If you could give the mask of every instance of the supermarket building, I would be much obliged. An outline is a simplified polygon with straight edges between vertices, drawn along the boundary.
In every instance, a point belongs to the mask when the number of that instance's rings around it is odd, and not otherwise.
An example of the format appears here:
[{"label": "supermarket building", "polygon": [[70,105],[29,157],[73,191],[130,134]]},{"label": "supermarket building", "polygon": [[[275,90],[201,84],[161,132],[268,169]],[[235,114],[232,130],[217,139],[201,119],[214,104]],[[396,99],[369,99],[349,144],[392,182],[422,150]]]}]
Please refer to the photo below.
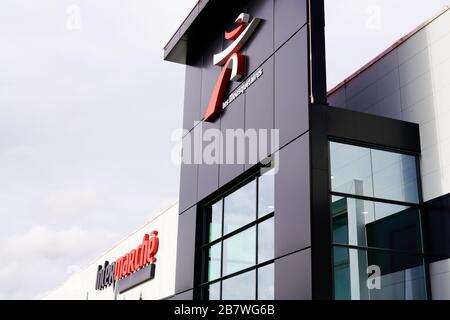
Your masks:
[{"label": "supermarket building", "polygon": [[[324,1],[300,0],[249,0],[236,3],[203,0],[198,3],[165,48],[164,60],[186,64],[185,86],[183,154],[197,155],[210,146],[211,139],[205,141],[203,133],[212,129],[222,133],[219,144],[219,158],[227,158],[227,129],[253,130],[272,134],[263,147],[259,140],[257,161],[247,153],[244,161],[226,162],[185,161],[181,166],[180,197],[173,229],[177,230],[177,246],[172,271],[173,289],[147,298],[169,299],[450,299],[450,125],[450,12],[447,8],[400,40],[331,91],[326,90]],[[157,258],[154,278],[144,283],[149,286],[157,279],[163,259]],[[97,269],[89,274],[94,290]]]}]

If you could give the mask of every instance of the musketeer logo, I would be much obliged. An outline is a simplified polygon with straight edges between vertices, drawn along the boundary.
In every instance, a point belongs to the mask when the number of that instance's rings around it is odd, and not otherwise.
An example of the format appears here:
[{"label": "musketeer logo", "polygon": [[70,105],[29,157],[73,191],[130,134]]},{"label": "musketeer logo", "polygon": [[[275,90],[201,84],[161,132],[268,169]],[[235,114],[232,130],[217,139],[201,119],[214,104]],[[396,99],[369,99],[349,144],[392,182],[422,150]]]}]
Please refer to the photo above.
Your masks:
[{"label": "musketeer logo", "polygon": [[[234,41],[226,50],[214,55],[213,60],[214,65],[223,66],[222,70],[218,78],[212,93],[204,119],[204,121],[211,122],[219,115],[223,107],[223,98],[230,81],[237,81],[243,77],[245,70],[245,56],[239,53],[242,48],[249,39],[260,23],[260,19],[254,17],[250,22],[250,16],[242,12],[235,21],[239,26],[230,32],[225,32],[225,39]],[[258,74],[262,74],[262,71],[258,71]],[[225,106],[231,101],[228,98],[228,102]]]},{"label": "musketeer logo", "polygon": [[158,251],[159,245],[158,231],[152,231],[150,235],[144,235],[142,243],[137,248],[132,250],[112,263],[105,261],[104,266],[99,265],[98,268],[96,282],[96,290],[102,290],[112,285],[116,286],[120,294],[144,282],[154,278],[156,257],[155,256]]}]

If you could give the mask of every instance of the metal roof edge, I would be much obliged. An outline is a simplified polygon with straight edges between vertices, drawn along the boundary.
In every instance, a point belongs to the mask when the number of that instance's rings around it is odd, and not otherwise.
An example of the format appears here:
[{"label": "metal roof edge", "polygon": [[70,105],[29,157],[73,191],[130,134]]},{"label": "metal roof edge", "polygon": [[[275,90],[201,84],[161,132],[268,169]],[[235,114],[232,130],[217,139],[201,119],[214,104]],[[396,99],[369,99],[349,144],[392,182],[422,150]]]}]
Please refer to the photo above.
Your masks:
[{"label": "metal roof edge", "polygon": [[370,61],[360,68],[358,69],[349,76],[335,86],[327,92],[327,96],[330,96],[350,82],[369,68],[379,61],[384,57],[391,52],[396,49],[423,29],[430,25],[433,22],[440,17],[445,13],[450,10],[450,6],[444,6],[440,11],[430,18],[424,22],[407,34],[395,42],[389,47]]}]

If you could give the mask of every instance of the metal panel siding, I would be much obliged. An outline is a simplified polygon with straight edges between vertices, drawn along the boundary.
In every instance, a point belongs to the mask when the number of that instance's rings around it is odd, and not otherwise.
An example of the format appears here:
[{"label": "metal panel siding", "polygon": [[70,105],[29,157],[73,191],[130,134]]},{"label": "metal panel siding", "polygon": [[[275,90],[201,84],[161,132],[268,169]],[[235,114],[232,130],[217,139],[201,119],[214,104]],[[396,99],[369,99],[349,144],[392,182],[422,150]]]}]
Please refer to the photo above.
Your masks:
[{"label": "metal panel siding", "polygon": [[279,153],[279,171],[275,177],[275,206],[276,210],[275,221],[275,256],[278,257],[303,249],[311,245],[310,232],[310,182],[309,178],[310,174],[309,153],[309,134],[305,134],[282,149]]},{"label": "metal panel siding", "polygon": [[[198,165],[185,163],[181,164],[180,181],[179,204],[180,212],[184,211],[193,205],[197,202],[197,194],[198,172]],[[183,138],[183,153],[188,151],[192,155],[194,151],[194,139],[192,130],[190,133]]]},{"label": "metal panel siding", "polygon": [[293,35],[297,31],[304,25],[307,23],[307,0],[274,0],[274,41],[275,49],[277,49]]},{"label": "metal panel siding", "polygon": [[[213,192],[218,189],[219,185],[219,164],[207,164],[202,161],[198,166],[198,201],[200,201]],[[203,122],[197,127],[202,131],[198,138],[202,139],[202,136],[206,130],[211,129],[215,129],[220,130],[220,125],[221,119],[217,119],[214,123]],[[203,158],[201,153],[203,153],[203,149],[210,143],[208,142],[200,141],[202,147],[197,150],[199,153],[199,159]]]},{"label": "metal panel siding", "polygon": [[194,284],[194,266],[195,248],[196,212],[197,208],[195,206],[186,211],[179,216],[178,237],[176,271],[175,293],[178,293],[192,289]]},{"label": "metal panel siding", "polygon": [[248,6],[248,11],[251,15],[251,16],[260,18],[262,21],[255,33],[247,43],[245,52],[247,56],[248,66],[248,72],[249,74],[253,72],[273,53],[274,45],[273,39],[274,35],[273,15],[274,5],[274,0],[268,0],[264,1],[258,0],[250,0]]},{"label": "metal panel siding", "polygon": [[[262,65],[263,72],[263,76],[260,78],[253,84],[251,89],[246,92],[245,103],[245,129],[268,129],[268,145],[267,150],[271,151],[270,144],[270,135],[269,130],[273,129],[274,125],[274,70],[273,58],[271,58]],[[252,166],[247,160],[246,167],[247,169]]]},{"label": "metal panel siding", "polygon": [[218,33],[214,35],[214,40],[208,40],[212,42],[203,51],[203,64],[201,86],[201,117],[203,117],[206,111],[211,95],[217,79],[220,73],[221,68],[213,64],[213,55],[217,53],[222,51],[223,34]]},{"label": "metal panel siding", "polygon": [[308,75],[307,28],[305,27],[284,45],[280,50],[275,53],[275,128],[280,130],[280,147],[291,141],[308,130],[308,107],[309,103],[308,84]]},{"label": "metal panel siding", "polygon": [[183,121],[183,128],[187,130],[191,130],[194,126],[194,122],[200,120],[203,116],[200,109],[201,103],[201,81],[202,73],[201,64],[194,66],[186,65],[185,82],[184,102]]},{"label": "metal panel siding", "polygon": [[426,212],[426,233],[428,241],[428,245],[429,253],[434,257],[434,261],[446,258],[450,258],[450,195],[447,196],[426,204],[427,209]]},{"label": "metal panel siding", "polygon": [[[245,101],[245,96],[241,95],[238,99],[234,100],[224,111],[221,116],[221,131],[223,139],[221,142],[221,150],[223,153],[221,157],[225,163],[226,162],[227,152],[226,154],[227,149],[222,146],[232,143],[226,139],[226,129],[239,129],[244,130]],[[244,171],[244,163],[240,164],[221,164],[219,170],[219,186],[222,186],[234,179]],[[235,138],[234,147],[234,155],[236,160],[238,143],[237,145]]]},{"label": "metal panel siding", "polygon": [[311,249],[306,249],[308,250],[301,251],[282,258],[275,261],[275,299],[280,300],[312,300],[311,267]]},{"label": "metal panel siding", "polygon": [[[251,15],[262,19],[261,24],[246,45],[243,52],[247,57],[247,75],[241,83],[233,82],[226,95],[230,93],[262,66],[264,74],[248,88],[246,92],[228,106],[214,123],[203,123],[199,126],[203,131],[209,128],[219,128],[223,131],[228,128],[257,129],[279,129],[281,134],[280,171],[276,176],[275,252],[278,259],[276,263],[276,295],[290,299],[310,299],[312,295],[311,288],[311,251],[296,252],[311,245],[310,233],[309,136],[307,132],[309,128],[308,106],[309,101],[307,9],[306,1],[290,0],[249,0],[242,4]],[[186,101],[185,112],[189,113],[196,97],[192,92],[201,87],[199,117],[203,116],[215,83],[221,68],[212,64],[213,55],[229,45],[229,41],[223,39],[223,31],[234,26],[234,9],[224,9],[221,17],[208,33],[206,47],[199,49],[202,60],[202,70],[201,79],[189,68],[189,77],[202,84],[186,84]],[[186,167],[182,167],[183,180],[180,192],[180,202],[191,203],[194,193],[193,189],[198,190],[196,203],[200,202],[249,169],[253,165],[213,165],[199,164],[198,169],[198,179],[192,174],[183,174]],[[187,253],[182,253],[177,265],[176,293],[187,291],[187,299],[193,299],[191,290],[193,285],[194,259],[195,206],[180,216],[179,253],[187,246]],[[294,271],[298,274],[299,266],[302,270],[297,282],[289,279]],[[189,123],[195,116],[191,113],[185,117],[185,123]],[[208,23],[208,18],[204,17],[201,23]],[[216,4],[222,10],[225,6]],[[224,25],[219,26],[223,19]]]},{"label": "metal panel siding", "polygon": [[169,300],[193,300],[193,290],[189,290],[189,291],[184,292],[171,297],[172,298],[166,299]]},{"label": "metal panel siding", "polygon": [[372,90],[377,96],[376,104],[363,111],[368,113],[420,124],[420,132],[422,149],[421,162],[421,177],[423,185],[423,197],[425,201],[434,199],[450,192],[450,130],[447,124],[450,120],[450,113],[448,106],[450,99],[450,37],[447,32],[450,28],[450,11],[446,11],[431,22],[388,54],[375,61],[371,67],[356,76],[331,96],[329,102],[335,101],[335,96],[346,90],[346,103],[339,105],[355,110],[349,102],[352,96],[356,96],[366,88],[367,80],[372,72],[376,85]]}]

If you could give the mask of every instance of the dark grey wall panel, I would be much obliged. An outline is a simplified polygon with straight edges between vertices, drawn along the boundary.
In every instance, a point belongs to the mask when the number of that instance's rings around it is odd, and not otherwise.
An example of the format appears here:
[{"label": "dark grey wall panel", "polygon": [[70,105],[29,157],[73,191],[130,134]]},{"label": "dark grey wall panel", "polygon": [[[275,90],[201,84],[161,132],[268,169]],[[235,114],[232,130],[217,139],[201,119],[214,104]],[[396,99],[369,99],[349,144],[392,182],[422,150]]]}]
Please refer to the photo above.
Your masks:
[{"label": "dark grey wall panel", "polygon": [[213,55],[222,51],[223,36],[223,32],[214,35],[214,40],[210,38],[210,45],[204,49],[203,54],[203,64],[202,75],[201,106],[201,117],[203,118],[207,108],[211,95],[217,79],[221,71],[221,67],[213,65]]},{"label": "dark grey wall panel", "polygon": [[[198,165],[198,202],[213,192],[216,191],[219,185],[219,164],[207,164],[202,162],[202,163]],[[201,131],[199,137],[201,140],[206,130],[211,129],[215,129],[220,130],[220,125],[221,119],[217,119],[214,123],[203,122],[197,126]],[[197,150],[199,153],[199,157],[203,159],[202,154],[205,148],[209,143],[200,141],[202,147]]]},{"label": "dark grey wall panel", "polygon": [[450,258],[450,232],[447,231],[450,230],[450,194],[426,203],[425,222],[425,232],[427,247],[427,251],[431,256],[431,261],[435,261]]},{"label": "dark grey wall panel", "polygon": [[178,293],[192,289],[194,284],[194,268],[195,246],[196,215],[196,206],[195,206],[181,214],[179,218],[177,248],[176,277],[175,288],[175,293]]},{"label": "dark grey wall panel", "polygon": [[[226,163],[227,151],[225,145],[231,143],[226,137],[226,129],[239,129],[244,130],[245,100],[245,96],[241,95],[238,99],[234,100],[223,112],[221,118],[221,132],[223,137],[221,149],[222,153],[221,157],[225,163]],[[234,139],[234,164],[225,164],[221,164],[219,170],[219,186],[222,186],[238,176],[244,171],[244,163],[237,164],[237,152],[238,144],[236,139]]]},{"label": "dark grey wall panel", "polygon": [[273,17],[274,9],[274,0],[267,0],[263,1],[259,0],[250,0],[248,6],[248,11],[251,16],[263,19],[259,26],[246,45],[246,52],[248,64],[248,74],[252,73],[259,66],[274,52],[274,45],[273,41],[274,33]]},{"label": "dark grey wall panel", "polygon": [[328,96],[328,102],[331,106],[335,107],[346,108],[346,87],[344,86],[336,91],[332,94]]},{"label": "dark grey wall panel", "polygon": [[[330,106],[343,108],[389,118],[403,120],[402,109],[409,105],[408,99],[403,96],[404,90],[402,87],[402,66],[399,65],[398,48],[390,52],[351,79],[331,94],[328,98]],[[413,66],[407,71],[414,70]],[[425,84],[423,88],[429,89]],[[431,81],[426,82],[431,84]]]},{"label": "dark grey wall panel", "polygon": [[309,102],[308,85],[308,77],[307,28],[304,28],[285,44],[279,51],[275,53],[275,128],[280,130],[280,146],[284,145],[308,130],[308,106]]},{"label": "dark grey wall panel", "polygon": [[[270,131],[274,126],[274,73],[273,58],[271,58],[262,66],[263,72],[263,76],[258,79],[246,93],[245,104],[245,129],[264,129],[268,130],[268,143],[267,150],[269,150],[265,156],[262,156],[263,159],[270,154],[271,147],[270,144]],[[246,169],[252,166],[247,160]]]},{"label": "dark grey wall panel", "polygon": [[305,134],[282,149],[279,153],[279,170],[275,177],[275,256],[277,257],[291,253],[310,246],[310,182],[309,177],[310,173],[309,154],[309,134]]},{"label": "dark grey wall panel", "polygon": [[275,300],[312,300],[311,268],[311,253],[310,249],[307,249],[282,258],[275,261]]},{"label": "dark grey wall panel", "polygon": [[201,68],[201,64],[194,66],[186,65],[185,84],[184,102],[183,121],[183,128],[190,131],[193,127],[195,121],[199,121],[203,115],[200,114],[201,98],[201,75],[202,71]]},{"label": "dark grey wall panel", "polygon": [[193,290],[191,290],[175,295],[168,299],[166,300],[193,300]]},{"label": "dark grey wall panel", "polygon": [[182,212],[189,208],[197,202],[197,194],[198,172],[198,165],[193,163],[194,141],[193,130],[183,138],[183,155],[186,152],[192,156],[186,157],[190,163],[182,163],[181,166],[180,181],[179,204],[179,211]]},{"label": "dark grey wall panel", "polygon": [[277,49],[285,42],[298,30],[307,22],[307,0],[274,0],[274,39],[275,49]]},{"label": "dark grey wall panel", "polygon": [[326,121],[328,128],[328,135],[336,137],[343,137],[356,141],[360,141],[386,147],[418,153],[421,151],[419,129],[419,125],[412,123],[386,118],[365,113],[356,112],[339,108],[329,108],[316,105],[312,107],[313,112],[326,112]]},{"label": "dark grey wall panel", "polygon": [[402,120],[402,113],[401,100],[400,91],[397,91],[384,98],[378,103],[376,105],[374,112],[368,112],[370,113],[385,117],[391,118],[393,119]]}]

